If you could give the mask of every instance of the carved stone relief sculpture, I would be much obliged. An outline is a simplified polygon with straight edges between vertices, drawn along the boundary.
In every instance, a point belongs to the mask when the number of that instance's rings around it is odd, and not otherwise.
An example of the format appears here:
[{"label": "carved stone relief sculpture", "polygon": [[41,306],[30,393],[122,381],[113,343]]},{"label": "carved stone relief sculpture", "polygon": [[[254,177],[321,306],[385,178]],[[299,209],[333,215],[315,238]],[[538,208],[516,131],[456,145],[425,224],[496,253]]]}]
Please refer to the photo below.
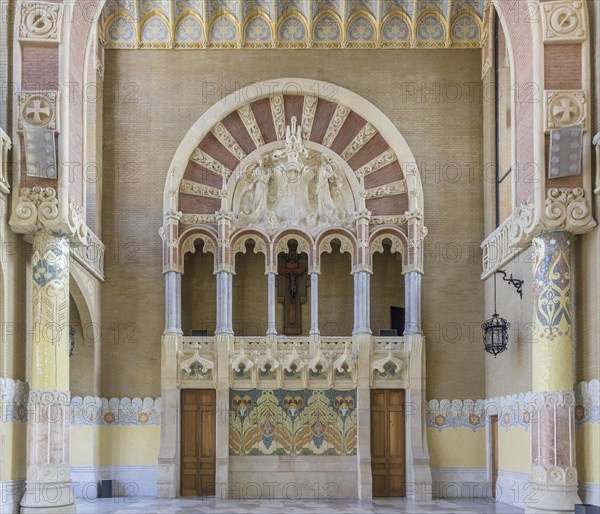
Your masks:
[{"label": "carved stone relief sculpture", "polygon": [[353,194],[349,183],[339,165],[326,155],[306,148],[302,139],[302,128],[297,125],[294,116],[291,127],[287,127],[285,147],[262,155],[248,164],[238,173],[233,196],[234,223],[239,228],[255,226],[265,228],[270,234],[289,226],[301,226],[314,233],[327,226],[336,225],[352,227],[351,213],[355,210]]}]

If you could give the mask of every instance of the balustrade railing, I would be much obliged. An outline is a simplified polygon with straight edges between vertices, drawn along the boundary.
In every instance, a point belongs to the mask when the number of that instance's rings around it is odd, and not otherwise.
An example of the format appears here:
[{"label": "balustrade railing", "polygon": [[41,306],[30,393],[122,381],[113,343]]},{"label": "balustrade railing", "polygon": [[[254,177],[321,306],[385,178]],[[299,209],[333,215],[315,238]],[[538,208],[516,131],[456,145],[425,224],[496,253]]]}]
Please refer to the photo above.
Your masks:
[{"label": "balustrade railing", "polygon": [[6,133],[0,128],[0,193],[7,194],[10,192],[10,188],[8,178],[8,152],[10,149],[12,144],[10,139]]},{"label": "balustrade railing", "polygon": [[97,235],[88,228],[87,235],[88,245],[75,246],[71,247],[71,253],[72,257],[94,276],[103,282],[105,277],[104,272],[105,246]]}]

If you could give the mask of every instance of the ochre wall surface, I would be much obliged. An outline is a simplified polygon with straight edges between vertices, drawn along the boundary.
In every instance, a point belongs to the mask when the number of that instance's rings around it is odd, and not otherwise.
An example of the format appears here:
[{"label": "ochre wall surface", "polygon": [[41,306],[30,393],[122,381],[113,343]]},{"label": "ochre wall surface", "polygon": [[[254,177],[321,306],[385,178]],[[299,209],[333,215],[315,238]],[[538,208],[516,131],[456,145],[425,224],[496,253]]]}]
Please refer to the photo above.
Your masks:
[{"label": "ochre wall surface", "polygon": [[[111,329],[111,342],[103,340],[102,365],[102,396],[158,396],[160,391],[159,344],[164,325],[164,282],[161,265],[161,241],[156,232],[162,223],[162,196],[166,173],[177,146],[194,122],[212,105],[244,86],[259,81],[288,77],[313,78],[342,86],[368,99],[384,112],[398,128],[413,151],[422,174],[425,200],[425,223],[428,229],[423,287],[423,317],[427,346],[428,397],[464,398],[481,396],[484,389],[483,355],[480,349],[479,331],[472,328],[484,319],[483,287],[479,279],[480,267],[479,245],[483,237],[481,160],[482,156],[482,130],[481,59],[479,50],[442,51],[394,50],[383,52],[359,51],[304,51],[293,56],[285,51],[232,51],[180,52],[115,50],[106,52],[104,109],[103,238],[107,246],[105,283],[103,289],[103,326]],[[128,373],[133,364],[145,373]],[[402,276],[386,277],[401,284]]]}]

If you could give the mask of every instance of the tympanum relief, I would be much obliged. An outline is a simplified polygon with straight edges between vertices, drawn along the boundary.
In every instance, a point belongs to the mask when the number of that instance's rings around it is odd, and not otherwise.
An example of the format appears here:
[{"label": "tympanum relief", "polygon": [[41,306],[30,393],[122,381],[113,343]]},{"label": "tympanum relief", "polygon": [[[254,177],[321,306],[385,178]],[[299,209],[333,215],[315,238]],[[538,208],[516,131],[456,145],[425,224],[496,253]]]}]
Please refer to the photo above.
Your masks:
[{"label": "tympanum relief", "polygon": [[286,130],[285,147],[263,154],[239,170],[232,200],[235,225],[239,228],[248,227],[260,227],[271,234],[290,226],[300,226],[315,234],[327,226],[352,226],[351,214],[356,210],[353,193],[347,178],[338,163],[323,153],[306,148],[301,134],[302,130],[294,116]]}]

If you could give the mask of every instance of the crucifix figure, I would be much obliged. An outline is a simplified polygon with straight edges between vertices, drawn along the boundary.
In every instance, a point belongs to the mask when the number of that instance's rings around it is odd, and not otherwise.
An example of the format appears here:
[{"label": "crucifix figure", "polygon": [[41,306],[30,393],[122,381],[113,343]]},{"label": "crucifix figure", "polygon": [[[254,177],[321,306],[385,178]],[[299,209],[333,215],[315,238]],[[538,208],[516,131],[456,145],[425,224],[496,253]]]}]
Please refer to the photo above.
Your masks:
[{"label": "crucifix figure", "polygon": [[279,289],[278,299],[279,303],[284,303],[284,335],[299,335],[302,333],[301,320],[301,304],[306,303],[307,297],[307,271],[308,265],[306,254],[297,254],[297,242],[291,241],[288,246],[289,250],[287,254],[280,254],[278,257],[278,291]]}]

